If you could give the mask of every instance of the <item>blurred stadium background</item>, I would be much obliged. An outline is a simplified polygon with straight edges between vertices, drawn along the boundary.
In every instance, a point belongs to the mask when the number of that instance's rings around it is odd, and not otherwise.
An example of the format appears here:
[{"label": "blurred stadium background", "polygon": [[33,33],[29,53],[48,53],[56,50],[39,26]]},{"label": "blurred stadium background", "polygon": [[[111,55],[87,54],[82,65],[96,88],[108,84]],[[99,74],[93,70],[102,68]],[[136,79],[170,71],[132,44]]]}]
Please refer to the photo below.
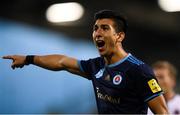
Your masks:
[{"label": "blurred stadium background", "polygon": [[[129,24],[128,34],[124,44],[125,49],[144,61],[150,65],[156,60],[163,59],[170,61],[179,69],[180,67],[180,22],[179,24],[180,16],[180,12],[176,11],[168,11],[160,7],[159,1],[164,1],[162,0],[102,0],[92,0],[90,1],[84,0],[9,0],[0,1],[0,56],[11,54],[21,54],[25,55],[30,54],[37,54],[41,55],[50,54],[63,54],[75,57],[79,59],[86,59],[98,56],[98,53],[93,45],[91,36],[93,21],[93,14],[97,11],[103,9],[108,9],[115,10],[122,13],[127,16]],[[54,72],[42,69],[31,65],[22,69],[12,70],[10,67],[10,61],[0,59],[0,113],[46,113],[97,113],[95,98],[91,82],[83,78],[64,72]],[[83,7],[82,17],[76,21],[60,23],[55,23],[49,22],[46,18],[47,9],[52,5],[58,3],[65,3],[68,2],[77,2]],[[180,79],[178,75],[177,92],[180,92]],[[68,14],[71,9],[70,7],[64,14]],[[180,3],[177,1],[176,5]]]}]

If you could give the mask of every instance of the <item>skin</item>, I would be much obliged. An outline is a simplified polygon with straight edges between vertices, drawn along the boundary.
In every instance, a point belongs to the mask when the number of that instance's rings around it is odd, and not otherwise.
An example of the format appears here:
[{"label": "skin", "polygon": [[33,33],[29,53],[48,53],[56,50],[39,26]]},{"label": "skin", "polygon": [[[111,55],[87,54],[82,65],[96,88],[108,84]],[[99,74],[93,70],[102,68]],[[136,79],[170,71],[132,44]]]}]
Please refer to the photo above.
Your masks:
[{"label": "skin", "polygon": [[[126,56],[127,56],[127,52],[125,52],[122,46],[122,42],[125,37],[125,33],[123,32],[116,32],[114,28],[114,22],[112,19],[108,19],[104,18],[106,19],[100,19],[96,20],[95,25],[94,23],[94,28],[92,36],[93,36],[93,40],[95,44],[96,45],[100,55],[105,59],[107,65],[108,64],[112,64],[117,62]],[[35,56],[34,61],[34,65],[36,65],[43,68],[56,71],[63,70],[65,70],[71,72],[71,73],[86,77],[86,74],[80,71],[80,68],[79,68],[77,59],[76,59],[62,55],[47,55],[45,56]],[[148,104],[151,109],[154,113],[161,114],[166,114],[168,113],[166,105],[163,96],[159,96],[149,101]],[[25,56],[17,55],[12,55],[8,56],[4,56],[3,58],[5,59],[9,59],[13,60],[12,66],[11,66],[13,69],[21,67],[19,68],[21,68],[24,66],[25,62]],[[99,40],[103,40],[105,43],[106,44],[102,47],[101,48],[97,46],[97,41]]]},{"label": "skin", "polygon": [[173,77],[168,69],[169,68],[154,68],[154,72],[159,83],[161,87],[164,91],[164,96],[166,101],[168,101],[172,99],[175,95],[175,93],[174,89],[176,85],[176,82],[174,78],[173,80]]},{"label": "skin", "polygon": [[103,56],[106,61],[107,64],[112,64],[118,61],[126,56],[127,56],[127,54],[122,47],[121,41],[122,42],[125,36],[124,32],[119,32],[117,33],[114,28],[114,22],[110,19],[100,19],[98,20],[97,20],[94,26],[93,36],[93,40],[96,45],[96,43],[97,40],[103,40],[105,42],[105,46],[102,48],[96,48],[98,49],[101,56]]}]

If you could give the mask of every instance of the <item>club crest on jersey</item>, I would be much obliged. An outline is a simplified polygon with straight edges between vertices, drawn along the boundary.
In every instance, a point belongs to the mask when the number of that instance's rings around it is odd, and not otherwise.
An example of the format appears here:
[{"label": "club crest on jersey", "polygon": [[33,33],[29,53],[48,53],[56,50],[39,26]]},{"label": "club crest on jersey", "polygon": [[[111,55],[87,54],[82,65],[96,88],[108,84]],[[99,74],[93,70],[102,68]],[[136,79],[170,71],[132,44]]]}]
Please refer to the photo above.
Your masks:
[{"label": "club crest on jersey", "polygon": [[120,84],[122,80],[122,76],[121,75],[117,75],[113,78],[113,82],[115,85],[119,85]]}]

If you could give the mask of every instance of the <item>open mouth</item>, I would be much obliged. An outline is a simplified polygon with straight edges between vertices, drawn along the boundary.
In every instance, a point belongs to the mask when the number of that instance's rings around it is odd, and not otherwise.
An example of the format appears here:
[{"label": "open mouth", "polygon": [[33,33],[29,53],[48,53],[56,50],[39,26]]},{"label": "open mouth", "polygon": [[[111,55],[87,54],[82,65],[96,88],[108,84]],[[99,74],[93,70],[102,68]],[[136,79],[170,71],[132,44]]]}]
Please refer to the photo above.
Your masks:
[{"label": "open mouth", "polygon": [[96,44],[98,48],[102,48],[105,44],[106,43],[102,40],[98,40],[97,42],[96,40]]}]

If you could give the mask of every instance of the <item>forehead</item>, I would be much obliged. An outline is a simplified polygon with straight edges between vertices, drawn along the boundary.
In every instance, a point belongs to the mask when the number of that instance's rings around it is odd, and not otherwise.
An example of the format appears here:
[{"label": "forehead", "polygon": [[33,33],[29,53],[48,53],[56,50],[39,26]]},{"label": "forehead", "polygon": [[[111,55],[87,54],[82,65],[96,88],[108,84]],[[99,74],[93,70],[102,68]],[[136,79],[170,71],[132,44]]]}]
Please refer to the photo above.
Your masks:
[{"label": "forehead", "polygon": [[93,25],[108,25],[113,26],[114,25],[114,21],[112,19],[104,18],[105,19],[100,19],[96,20],[95,24]]},{"label": "forehead", "polygon": [[155,68],[153,69],[156,74],[169,74],[169,70],[166,68]]}]

